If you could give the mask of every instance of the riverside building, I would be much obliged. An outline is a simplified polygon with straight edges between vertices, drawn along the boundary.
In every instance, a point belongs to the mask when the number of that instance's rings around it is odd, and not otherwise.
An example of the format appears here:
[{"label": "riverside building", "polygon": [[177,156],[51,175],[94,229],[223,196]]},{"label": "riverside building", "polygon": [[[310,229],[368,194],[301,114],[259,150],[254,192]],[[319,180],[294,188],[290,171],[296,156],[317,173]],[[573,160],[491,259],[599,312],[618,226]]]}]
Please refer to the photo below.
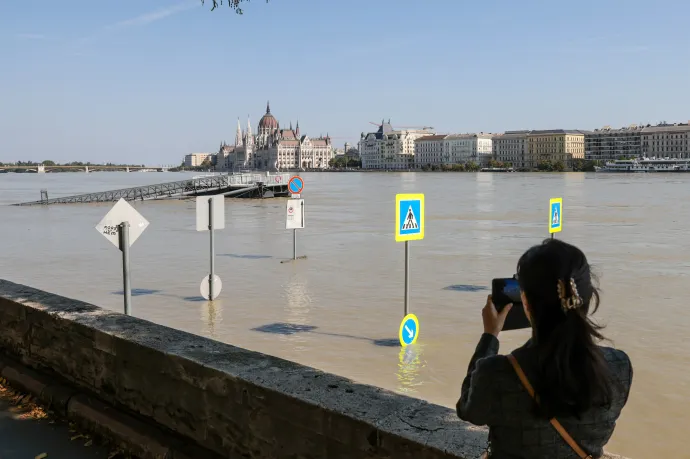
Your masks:
[{"label": "riverside building", "polygon": [[509,164],[516,169],[522,169],[527,168],[528,144],[528,134],[532,131],[526,130],[520,130],[516,131],[507,131],[502,134],[495,135],[492,140],[493,157],[497,161],[505,164]]},{"label": "riverside building", "polygon": [[446,165],[463,164],[473,162],[479,165],[486,165],[492,156],[492,136],[484,133],[477,134],[428,135],[415,140],[415,167],[439,165]]},{"label": "riverside building", "polygon": [[212,163],[215,155],[211,153],[193,153],[185,155],[184,159],[184,163],[185,167],[197,167],[202,165],[206,161],[207,161]]},{"label": "riverside building", "polygon": [[415,167],[415,141],[420,138],[432,134],[431,128],[409,129],[394,129],[389,120],[388,124],[382,121],[377,132],[362,133],[359,142],[359,151],[362,163],[362,168],[367,169],[400,170],[408,170]]},{"label": "riverside building", "polygon": [[291,122],[288,129],[281,129],[278,121],[271,113],[270,104],[267,104],[266,112],[260,120],[256,134],[252,133],[251,126],[248,119],[246,130],[242,130],[239,119],[237,126],[234,145],[221,144],[217,164],[221,166],[216,169],[231,171],[245,169],[269,170],[304,169],[327,169],[331,160],[334,156],[333,145],[329,136],[314,138],[301,134],[298,121],[294,129]]},{"label": "riverside building", "polygon": [[473,162],[481,166],[487,165],[492,156],[492,135],[481,133],[475,133],[471,134],[456,134],[447,136],[445,140],[447,144],[450,160],[452,164],[461,164]]},{"label": "riverside building", "polygon": [[618,129],[613,129],[608,125],[585,134],[585,159],[593,161],[599,161],[604,162],[622,159],[639,158],[642,154],[642,136],[643,128],[636,125],[632,125]]},{"label": "riverside building", "polygon": [[661,124],[654,126],[648,126],[642,129],[641,136],[641,144],[642,156],[648,157],[665,158],[690,158],[690,122],[687,123]]},{"label": "riverside building", "polygon": [[420,167],[438,165],[451,164],[449,155],[446,148],[446,143],[444,140],[449,136],[445,135],[426,135],[415,140],[414,157],[414,162],[416,167]]},{"label": "riverside building", "polygon": [[585,155],[585,135],[582,131],[574,130],[554,129],[556,130],[534,130],[529,132],[527,139],[528,148],[525,162],[527,168],[536,168],[541,162],[548,161],[555,162],[560,161],[568,168],[572,167],[572,161],[575,159],[584,159]]}]

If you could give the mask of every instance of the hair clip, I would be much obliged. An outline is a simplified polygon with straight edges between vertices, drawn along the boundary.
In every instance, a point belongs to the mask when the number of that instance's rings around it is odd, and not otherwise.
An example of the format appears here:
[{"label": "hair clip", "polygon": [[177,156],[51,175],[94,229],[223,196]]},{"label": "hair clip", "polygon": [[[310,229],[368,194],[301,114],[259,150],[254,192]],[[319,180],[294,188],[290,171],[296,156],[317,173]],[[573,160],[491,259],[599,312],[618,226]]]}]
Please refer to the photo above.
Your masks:
[{"label": "hair clip", "polygon": [[559,297],[563,311],[566,312],[569,310],[579,308],[583,303],[582,299],[579,295],[575,281],[572,277],[569,281],[571,293],[569,297],[567,293],[564,281],[560,280],[558,282],[557,288]]}]

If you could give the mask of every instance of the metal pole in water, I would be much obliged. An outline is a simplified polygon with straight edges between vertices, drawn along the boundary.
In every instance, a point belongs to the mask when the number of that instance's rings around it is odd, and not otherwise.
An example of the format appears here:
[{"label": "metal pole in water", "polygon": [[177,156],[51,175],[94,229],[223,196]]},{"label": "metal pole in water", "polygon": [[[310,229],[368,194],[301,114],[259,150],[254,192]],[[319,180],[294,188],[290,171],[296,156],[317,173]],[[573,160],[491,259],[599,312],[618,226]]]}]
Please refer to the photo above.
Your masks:
[{"label": "metal pole in water", "polygon": [[405,266],[404,289],[404,316],[407,316],[409,312],[409,252],[409,241],[405,241]]},{"label": "metal pole in water", "polygon": [[123,222],[119,225],[120,233],[120,250],[122,251],[123,267],[123,281],[124,303],[124,311],[126,315],[131,315],[131,288],[130,277],[129,238],[129,222]]},{"label": "metal pole in water", "polygon": [[214,279],[215,275],[214,256],[214,241],[213,218],[213,198],[209,198],[208,202],[209,206],[209,220],[208,225],[210,236],[210,264],[209,287],[209,301],[212,301],[214,297]]},{"label": "metal pole in water", "polygon": [[297,233],[296,229],[293,229],[293,260],[296,260],[297,258],[297,239],[296,235]]}]

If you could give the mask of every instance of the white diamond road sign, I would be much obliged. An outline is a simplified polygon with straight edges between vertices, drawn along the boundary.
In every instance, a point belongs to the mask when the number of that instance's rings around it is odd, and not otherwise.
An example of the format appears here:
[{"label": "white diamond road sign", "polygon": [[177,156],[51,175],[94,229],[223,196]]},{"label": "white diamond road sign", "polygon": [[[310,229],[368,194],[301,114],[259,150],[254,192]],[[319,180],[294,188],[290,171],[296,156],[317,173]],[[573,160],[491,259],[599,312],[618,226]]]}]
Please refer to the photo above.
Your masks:
[{"label": "white diamond road sign", "polygon": [[119,249],[120,248],[119,239],[119,230],[118,225],[124,222],[128,222],[130,226],[129,231],[129,243],[130,247],[135,242],[148,226],[149,222],[125,200],[122,197],[111,209],[95,228],[100,233],[114,245]]}]

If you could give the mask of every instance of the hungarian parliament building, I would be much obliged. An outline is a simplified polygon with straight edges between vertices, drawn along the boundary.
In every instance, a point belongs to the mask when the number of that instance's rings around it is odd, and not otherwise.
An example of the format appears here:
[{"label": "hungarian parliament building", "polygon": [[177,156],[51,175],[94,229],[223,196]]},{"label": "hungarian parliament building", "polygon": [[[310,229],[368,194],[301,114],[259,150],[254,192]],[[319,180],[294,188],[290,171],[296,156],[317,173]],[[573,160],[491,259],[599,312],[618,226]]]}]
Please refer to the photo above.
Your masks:
[{"label": "hungarian parliament building", "polygon": [[246,130],[242,130],[239,120],[238,122],[234,145],[221,144],[216,160],[216,170],[236,171],[245,169],[275,171],[297,169],[328,169],[330,160],[334,157],[334,150],[329,136],[316,138],[311,138],[306,135],[301,135],[298,121],[294,129],[291,122],[289,129],[281,129],[278,120],[271,114],[270,105],[267,103],[266,112],[259,121],[257,133],[253,133],[248,119]]}]

